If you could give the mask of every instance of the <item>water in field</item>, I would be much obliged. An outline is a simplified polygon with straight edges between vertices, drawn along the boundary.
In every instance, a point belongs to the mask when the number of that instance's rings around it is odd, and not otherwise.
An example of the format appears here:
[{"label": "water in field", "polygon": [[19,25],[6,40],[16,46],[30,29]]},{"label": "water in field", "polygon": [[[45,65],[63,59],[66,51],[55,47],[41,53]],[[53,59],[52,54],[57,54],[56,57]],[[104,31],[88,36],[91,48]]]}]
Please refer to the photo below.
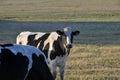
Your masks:
[{"label": "water in field", "polygon": [[80,31],[80,35],[75,37],[74,42],[76,44],[86,44],[103,45],[107,44],[114,45],[112,44],[116,45],[120,45],[120,22],[23,22],[7,21],[2,21],[1,19],[0,24],[0,44],[3,43],[15,43],[16,37],[20,32],[25,31],[30,31],[45,32],[49,32],[58,30],[62,30],[65,27],[72,27],[73,31],[78,30]]}]

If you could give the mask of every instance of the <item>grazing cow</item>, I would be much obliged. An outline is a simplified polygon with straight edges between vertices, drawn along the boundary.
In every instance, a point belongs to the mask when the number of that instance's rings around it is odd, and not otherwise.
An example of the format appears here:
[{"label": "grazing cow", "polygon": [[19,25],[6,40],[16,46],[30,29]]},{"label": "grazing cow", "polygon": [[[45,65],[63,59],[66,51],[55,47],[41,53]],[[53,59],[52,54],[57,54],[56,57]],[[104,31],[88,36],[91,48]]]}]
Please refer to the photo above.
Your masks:
[{"label": "grazing cow", "polygon": [[53,80],[53,77],[48,67],[46,58],[44,54],[39,50],[35,47],[31,46],[20,45],[14,44],[3,44],[5,45],[0,45],[0,80]]},{"label": "grazing cow", "polygon": [[18,35],[16,40],[17,44],[30,45],[34,46],[38,48],[44,52],[46,57],[47,57],[47,58],[49,65],[50,69],[51,67],[51,72],[55,80],[56,76],[56,67],[59,67],[60,71],[60,76],[61,80],[63,80],[64,74],[64,70],[67,59],[70,52],[70,49],[72,48],[73,36],[75,35],[77,35],[81,32],[77,31],[74,31],[74,33],[70,27],[66,27],[65,29],[64,27],[64,31],[57,30],[56,32],[46,33],[37,32],[33,32],[25,31],[27,32],[22,32]]}]

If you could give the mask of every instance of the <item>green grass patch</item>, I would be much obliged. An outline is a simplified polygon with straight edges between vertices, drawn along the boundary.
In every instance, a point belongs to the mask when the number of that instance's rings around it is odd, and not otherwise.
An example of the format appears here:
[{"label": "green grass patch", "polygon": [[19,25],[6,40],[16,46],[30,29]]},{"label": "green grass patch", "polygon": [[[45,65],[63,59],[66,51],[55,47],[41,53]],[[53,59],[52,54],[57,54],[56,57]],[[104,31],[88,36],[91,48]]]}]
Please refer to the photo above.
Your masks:
[{"label": "green grass patch", "polygon": [[92,1],[86,0],[52,0],[4,0],[6,1],[1,1],[0,6],[0,19],[7,20],[25,21],[69,21],[74,22],[85,21],[111,21],[115,22],[116,21],[120,21],[120,9],[119,0],[113,0],[115,1],[110,0],[104,1],[106,0],[90,0]]}]

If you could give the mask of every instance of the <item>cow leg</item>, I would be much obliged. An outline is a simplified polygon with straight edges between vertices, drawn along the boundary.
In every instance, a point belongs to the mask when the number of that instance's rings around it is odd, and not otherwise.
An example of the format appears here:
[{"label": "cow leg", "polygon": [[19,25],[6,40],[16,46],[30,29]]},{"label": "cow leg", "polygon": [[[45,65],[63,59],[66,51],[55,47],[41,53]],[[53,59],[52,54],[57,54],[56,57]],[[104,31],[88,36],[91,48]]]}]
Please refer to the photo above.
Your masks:
[{"label": "cow leg", "polygon": [[60,67],[60,80],[64,80],[64,71],[65,65],[64,65]]},{"label": "cow leg", "polygon": [[56,66],[52,66],[51,68],[51,72],[54,79],[55,80],[56,76]]},{"label": "cow leg", "polygon": [[56,71],[52,71],[52,73],[54,80],[55,80],[56,76]]}]

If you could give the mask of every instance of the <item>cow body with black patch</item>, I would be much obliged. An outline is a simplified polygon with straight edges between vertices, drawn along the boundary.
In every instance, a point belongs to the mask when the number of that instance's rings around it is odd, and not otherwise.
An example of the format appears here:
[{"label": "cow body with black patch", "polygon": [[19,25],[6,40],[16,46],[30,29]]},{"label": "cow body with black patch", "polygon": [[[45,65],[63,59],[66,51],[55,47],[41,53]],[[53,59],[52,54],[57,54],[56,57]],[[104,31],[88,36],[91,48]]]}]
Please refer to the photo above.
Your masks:
[{"label": "cow body with black patch", "polygon": [[59,67],[60,71],[60,74],[61,80],[63,80],[64,74],[64,70],[67,59],[70,52],[70,50],[72,47],[73,37],[74,35],[78,35],[79,33],[79,31],[75,31],[73,32],[71,28],[67,27],[68,28],[64,28],[64,31],[57,30],[56,32],[47,33],[35,32],[21,32],[17,37],[17,41],[16,39],[17,44],[30,45],[34,46],[38,48],[44,52],[45,56],[46,56],[49,63],[49,67],[51,68],[51,72],[54,78],[56,78],[56,67]]},{"label": "cow body with black patch", "polygon": [[36,48],[32,46],[19,45],[13,44],[3,44],[5,45],[0,45],[0,80],[53,80],[52,74],[51,73],[47,65],[46,57],[44,55],[41,51]]}]

